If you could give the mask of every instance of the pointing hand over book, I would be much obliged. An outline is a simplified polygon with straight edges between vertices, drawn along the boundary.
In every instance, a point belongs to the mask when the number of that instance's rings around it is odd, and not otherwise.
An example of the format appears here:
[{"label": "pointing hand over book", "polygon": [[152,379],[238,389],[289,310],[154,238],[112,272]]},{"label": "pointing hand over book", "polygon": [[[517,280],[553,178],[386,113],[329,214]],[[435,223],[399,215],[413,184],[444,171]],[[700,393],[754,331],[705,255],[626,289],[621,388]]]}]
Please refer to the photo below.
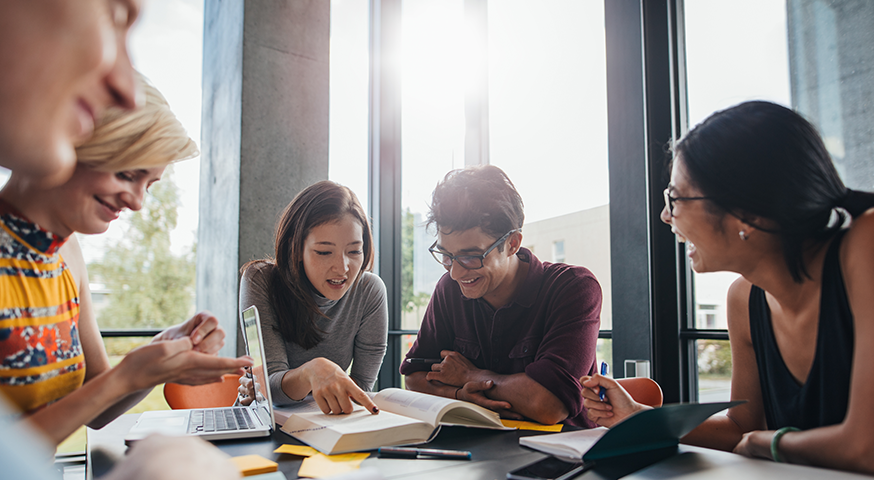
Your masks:
[{"label": "pointing hand over book", "polygon": [[322,358],[317,358],[305,364],[313,398],[323,413],[330,414],[347,414],[353,411],[353,401],[361,405],[372,414],[379,414],[379,409],[369,396],[338,366],[329,360]]}]

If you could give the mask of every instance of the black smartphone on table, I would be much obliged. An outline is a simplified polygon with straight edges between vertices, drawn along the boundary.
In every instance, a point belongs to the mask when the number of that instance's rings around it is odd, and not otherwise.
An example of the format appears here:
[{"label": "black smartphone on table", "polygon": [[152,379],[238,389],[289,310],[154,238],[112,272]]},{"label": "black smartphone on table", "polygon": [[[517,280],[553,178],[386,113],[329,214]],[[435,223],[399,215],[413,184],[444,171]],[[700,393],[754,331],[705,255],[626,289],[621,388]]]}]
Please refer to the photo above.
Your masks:
[{"label": "black smartphone on table", "polygon": [[519,468],[508,473],[506,478],[510,480],[569,480],[589,469],[593,465],[589,463],[568,461],[551,456]]}]

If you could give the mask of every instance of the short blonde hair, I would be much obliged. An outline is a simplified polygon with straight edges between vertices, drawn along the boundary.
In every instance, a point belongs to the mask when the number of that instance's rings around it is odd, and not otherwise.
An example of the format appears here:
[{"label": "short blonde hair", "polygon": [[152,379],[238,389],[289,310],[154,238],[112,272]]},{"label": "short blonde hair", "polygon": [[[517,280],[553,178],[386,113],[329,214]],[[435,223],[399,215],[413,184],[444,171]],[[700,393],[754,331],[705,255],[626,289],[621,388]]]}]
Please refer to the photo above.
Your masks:
[{"label": "short blonde hair", "polygon": [[97,120],[92,137],[76,149],[78,163],[89,166],[97,170],[114,172],[165,166],[173,162],[194,157],[199,154],[196,144],[189,136],[182,125],[170,109],[167,101],[157,89],[146,81],[142,75],[137,72],[136,79],[140,84],[145,97],[145,105],[132,111],[114,107],[107,109],[103,116]]}]

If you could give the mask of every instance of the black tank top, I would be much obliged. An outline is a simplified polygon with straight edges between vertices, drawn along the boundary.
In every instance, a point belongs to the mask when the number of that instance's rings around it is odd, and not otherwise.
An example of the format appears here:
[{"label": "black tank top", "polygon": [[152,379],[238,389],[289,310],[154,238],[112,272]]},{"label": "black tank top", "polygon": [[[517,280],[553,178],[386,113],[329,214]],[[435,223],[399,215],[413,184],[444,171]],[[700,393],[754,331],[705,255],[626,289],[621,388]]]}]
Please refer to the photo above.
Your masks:
[{"label": "black tank top", "polygon": [[820,312],[815,357],[807,380],[803,385],[799,385],[786,366],[780,353],[772,329],[770,310],[763,289],[752,285],[749,303],[751,337],[756,359],[768,429],[773,430],[788,426],[806,429],[842,423],[847,412],[854,345],[853,317],[847,297],[840,266],[839,246],[845,232],[840,232],[829,247],[824,262],[822,277]]}]

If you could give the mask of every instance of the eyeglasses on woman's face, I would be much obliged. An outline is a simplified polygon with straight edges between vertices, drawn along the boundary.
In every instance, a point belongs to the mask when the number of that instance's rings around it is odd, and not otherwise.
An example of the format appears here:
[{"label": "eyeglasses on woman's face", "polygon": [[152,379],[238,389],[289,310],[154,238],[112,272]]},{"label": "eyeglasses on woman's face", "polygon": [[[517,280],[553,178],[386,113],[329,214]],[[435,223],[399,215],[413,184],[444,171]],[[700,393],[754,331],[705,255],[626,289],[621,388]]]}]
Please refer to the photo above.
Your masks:
[{"label": "eyeglasses on woman's face", "polygon": [[674,205],[676,201],[682,201],[707,200],[711,198],[706,196],[684,197],[675,197],[671,195],[672,186],[668,186],[663,192],[664,196],[665,204],[667,206],[670,216],[674,218]]},{"label": "eyeglasses on woman's face", "polygon": [[491,245],[485,252],[479,255],[452,255],[446,252],[440,250],[436,247],[437,243],[436,241],[429,247],[429,251],[436,261],[448,269],[451,267],[453,261],[460,265],[466,269],[473,270],[483,268],[484,264],[484,259],[489,253],[500,245],[512,234],[522,229],[515,229],[508,232]]}]

